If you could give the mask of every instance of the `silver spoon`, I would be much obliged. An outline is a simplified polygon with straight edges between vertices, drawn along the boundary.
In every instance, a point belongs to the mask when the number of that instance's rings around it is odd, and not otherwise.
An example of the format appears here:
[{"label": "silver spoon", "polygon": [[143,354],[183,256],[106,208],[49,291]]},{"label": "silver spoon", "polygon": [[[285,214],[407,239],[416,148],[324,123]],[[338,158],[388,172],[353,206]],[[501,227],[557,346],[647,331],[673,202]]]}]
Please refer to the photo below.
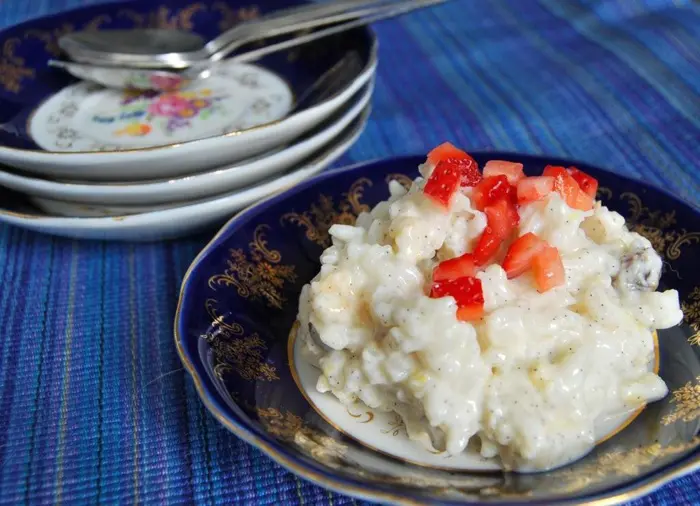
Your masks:
[{"label": "silver spoon", "polygon": [[177,30],[153,29],[86,31],[70,33],[59,38],[58,43],[62,50],[75,62],[104,66],[135,67],[153,69],[179,69],[206,61],[217,61],[244,45],[263,39],[287,34],[375,14],[382,10],[403,3],[399,0],[338,0],[329,3],[309,5],[275,12],[266,16],[239,24],[206,43],[199,35]]},{"label": "silver spoon", "polygon": [[[50,60],[48,65],[63,69],[81,79],[95,82],[107,87],[123,89],[127,88],[144,90],[171,91],[181,88],[192,81],[210,77],[216,62],[205,60],[181,69],[169,71],[158,68],[136,68],[95,65],[55,60]],[[384,9],[373,15],[366,16],[307,34],[239,54],[226,61],[248,62],[254,61],[268,54],[287,49],[378,21],[408,13],[414,10],[442,3],[448,0],[403,0],[400,6],[395,5]]]}]

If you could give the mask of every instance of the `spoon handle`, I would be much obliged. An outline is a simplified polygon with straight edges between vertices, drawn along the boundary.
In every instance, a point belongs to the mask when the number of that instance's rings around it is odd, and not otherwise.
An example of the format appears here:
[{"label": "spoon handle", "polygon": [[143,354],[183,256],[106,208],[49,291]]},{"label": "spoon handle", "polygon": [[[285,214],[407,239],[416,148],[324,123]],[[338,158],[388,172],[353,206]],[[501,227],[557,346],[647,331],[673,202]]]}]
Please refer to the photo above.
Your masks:
[{"label": "spoon handle", "polygon": [[364,17],[335,26],[328,28],[316,31],[312,33],[295,37],[289,40],[269,45],[261,48],[252,50],[232,57],[231,60],[239,62],[251,62],[269,54],[301,45],[313,41],[360,27],[382,20],[405,14],[415,10],[443,3],[450,0],[404,0],[399,7],[383,9],[380,14]]},{"label": "spoon handle", "polygon": [[260,18],[236,25],[208,42],[204,48],[213,60],[218,60],[217,55],[231,46],[235,49],[243,43],[258,39],[262,36],[269,36],[280,35],[295,30],[296,25],[301,23],[310,22],[370,5],[385,3],[396,0],[336,0],[327,3],[301,6],[275,11]]}]

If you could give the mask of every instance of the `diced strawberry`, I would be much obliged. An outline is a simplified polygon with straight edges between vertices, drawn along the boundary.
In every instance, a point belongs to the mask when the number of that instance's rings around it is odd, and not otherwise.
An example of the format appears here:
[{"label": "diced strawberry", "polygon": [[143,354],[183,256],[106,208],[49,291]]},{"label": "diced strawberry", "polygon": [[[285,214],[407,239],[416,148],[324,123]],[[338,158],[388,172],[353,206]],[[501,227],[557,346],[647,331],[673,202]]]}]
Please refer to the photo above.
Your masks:
[{"label": "diced strawberry", "polygon": [[567,175],[568,173],[565,168],[561,166],[546,165],[543,171],[542,176],[556,177],[560,175]]},{"label": "diced strawberry", "polygon": [[593,203],[593,199],[587,199],[579,194],[583,192],[574,178],[563,167],[555,166],[547,166],[542,175],[554,177],[554,189],[566,203],[571,208],[583,210],[591,210]]},{"label": "diced strawberry", "polygon": [[484,313],[484,300],[482,284],[480,280],[474,277],[460,278],[460,287],[459,296],[454,297],[458,305],[457,318],[461,321],[474,321],[480,319]]},{"label": "diced strawberry", "polygon": [[597,192],[598,186],[598,182],[595,178],[584,172],[580,170],[575,167],[570,167],[566,170],[578,184],[580,189],[588,195],[595,198]]},{"label": "diced strawberry", "polygon": [[498,160],[491,160],[486,163],[483,170],[483,174],[484,178],[502,175],[506,176],[511,185],[516,185],[518,181],[519,181],[525,177],[523,170],[523,164]]},{"label": "diced strawberry", "polygon": [[466,277],[456,280],[456,285],[458,289],[457,293],[453,295],[459,307],[462,307],[467,304],[478,303],[484,304],[484,300],[481,280],[475,277]]},{"label": "diced strawberry", "polygon": [[585,192],[579,188],[570,201],[567,201],[567,204],[574,209],[586,211],[593,209],[594,197]]},{"label": "diced strawberry", "polygon": [[447,141],[430,151],[427,157],[429,162],[436,164],[448,158],[459,158],[470,157],[467,153],[457,148],[452,144]]},{"label": "diced strawberry", "polygon": [[484,314],[484,306],[483,302],[481,303],[475,303],[463,306],[458,308],[457,313],[457,320],[467,322],[470,321],[476,321],[482,318]]},{"label": "diced strawberry", "polygon": [[447,296],[452,296],[455,300],[458,306],[461,306],[468,303],[483,301],[483,295],[481,282],[478,278],[470,276],[467,276],[456,279],[437,282],[432,283],[431,297],[435,298],[439,298]]},{"label": "diced strawberry", "polygon": [[515,188],[511,186],[505,174],[492,177],[484,178],[480,183],[475,186],[472,192],[471,200],[475,209],[482,210],[486,207],[500,200],[514,201],[516,196]]},{"label": "diced strawberry", "polygon": [[477,185],[482,179],[482,175],[479,170],[477,162],[470,157],[467,159],[462,159],[461,170],[462,176],[461,187],[472,187]]},{"label": "diced strawberry", "polygon": [[447,293],[448,287],[447,280],[437,282],[433,282],[430,289],[429,298],[441,298],[446,296],[449,294]]},{"label": "diced strawberry", "polygon": [[519,223],[519,215],[513,204],[505,199],[501,199],[495,203],[486,207],[484,211],[487,217],[487,223],[497,236],[503,239],[507,238]]},{"label": "diced strawberry", "polygon": [[560,175],[554,178],[554,189],[570,207],[576,200],[577,194],[580,190],[577,183],[567,174],[566,176]]},{"label": "diced strawberry", "polygon": [[508,203],[507,212],[508,221],[511,228],[514,229],[518,227],[520,223],[520,217],[517,205],[513,203]]},{"label": "diced strawberry", "polygon": [[466,158],[448,158],[441,163],[451,163],[458,169],[461,174],[461,187],[472,187],[478,184],[482,179],[482,175],[480,173],[477,162],[467,155]]},{"label": "diced strawberry", "polygon": [[467,153],[457,148],[448,141],[435,148],[428,154],[428,161],[434,164],[438,164],[441,162],[447,162],[457,167],[462,175],[461,186],[466,187],[475,186],[482,178],[478,165],[474,159]]},{"label": "diced strawberry", "polygon": [[517,200],[520,205],[540,200],[544,198],[554,190],[554,178],[550,176],[540,176],[538,177],[527,177],[519,181],[517,187]]},{"label": "diced strawberry", "polygon": [[545,246],[547,243],[532,233],[527,233],[520,237],[511,244],[502,265],[503,268],[506,272],[509,279],[514,278],[523,274],[531,267],[533,259]]},{"label": "diced strawberry", "polygon": [[492,227],[487,226],[480,237],[473,253],[474,259],[477,266],[482,266],[487,264],[497,253],[504,239],[494,231]]},{"label": "diced strawberry", "polygon": [[432,298],[441,298],[449,295],[450,280],[445,280],[432,283],[430,292],[429,297]]},{"label": "diced strawberry", "polygon": [[[515,204],[510,201],[510,196],[504,197],[483,208],[487,218],[487,225],[480,238],[473,253],[474,260],[477,266],[482,266],[487,264],[498,252],[501,245],[506,238],[515,230],[519,223],[519,215],[517,210]],[[504,176],[497,176],[497,178],[504,178]]]},{"label": "diced strawberry", "polygon": [[459,257],[443,261],[433,270],[433,281],[440,281],[456,279],[467,276],[474,276],[476,273],[476,266],[472,254],[465,254]]},{"label": "diced strawberry", "polygon": [[439,298],[447,296],[452,296],[455,300],[458,306],[457,317],[463,321],[472,321],[480,318],[483,314],[484,299],[482,285],[480,280],[474,277],[467,276],[452,280],[436,282],[433,283],[430,296],[433,298]]},{"label": "diced strawberry", "polygon": [[449,208],[451,199],[458,189],[460,185],[462,176],[458,168],[448,162],[442,161],[434,169],[424,188],[425,195],[432,199],[437,204],[445,209]]},{"label": "diced strawberry", "polygon": [[565,284],[565,273],[563,264],[557,248],[550,246],[546,246],[535,255],[532,261],[532,269],[537,289],[540,293],[545,292],[553,288]]}]

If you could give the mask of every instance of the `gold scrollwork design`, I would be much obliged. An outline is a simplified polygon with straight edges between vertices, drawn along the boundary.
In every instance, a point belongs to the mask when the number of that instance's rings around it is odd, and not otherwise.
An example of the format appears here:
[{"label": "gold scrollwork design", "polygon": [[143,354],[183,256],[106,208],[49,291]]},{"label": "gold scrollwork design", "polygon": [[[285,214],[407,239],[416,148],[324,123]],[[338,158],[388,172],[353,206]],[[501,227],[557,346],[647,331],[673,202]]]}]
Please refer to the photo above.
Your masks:
[{"label": "gold scrollwork design", "polygon": [[241,22],[258,18],[260,15],[260,11],[257,5],[253,5],[249,7],[234,8],[224,2],[216,2],[212,4],[211,10],[220,12],[222,17],[219,23],[219,28],[222,32]]},{"label": "gold scrollwork design", "polygon": [[684,318],[694,332],[688,339],[689,343],[692,345],[700,346],[700,287],[695,287],[689,295],[687,300],[682,303],[681,307],[684,314]]},{"label": "gold scrollwork design", "polygon": [[405,423],[401,416],[397,413],[394,413],[392,420],[389,421],[389,427],[386,429],[381,429],[381,433],[386,434],[390,434],[394,437],[398,436],[402,431],[405,433],[406,429]]},{"label": "gold scrollwork design", "polygon": [[609,187],[600,187],[598,188],[596,198],[599,200],[608,200],[612,199],[613,195],[613,191]]},{"label": "gold scrollwork design", "polygon": [[[57,42],[60,37],[75,30],[72,24],[65,23],[51,30],[43,30],[29,29],[20,37],[11,38],[4,41],[0,61],[0,84],[7,91],[18,94],[22,89],[24,79],[33,79],[35,75],[35,69],[27,67],[24,59],[16,54],[19,47],[24,40],[37,39],[43,43],[45,51],[55,56],[62,54]],[[89,21],[83,28],[87,30],[95,30],[111,19],[106,15],[100,15]]]},{"label": "gold scrollwork design", "polygon": [[565,469],[553,472],[553,476],[562,488],[557,488],[557,492],[569,493],[581,490],[593,484],[601,482],[608,478],[615,476],[637,476],[643,470],[659,459],[677,454],[695,447],[700,443],[700,437],[696,437],[691,440],[664,446],[659,443],[623,450],[619,449],[604,453],[583,466],[575,466],[571,469]]},{"label": "gold scrollwork design", "polygon": [[700,376],[696,376],[694,385],[689,381],[682,387],[672,392],[673,398],[671,402],[674,406],[674,411],[662,418],[662,425],[671,425],[677,421],[690,422],[700,418]]},{"label": "gold scrollwork design", "polygon": [[272,407],[264,408],[256,407],[256,413],[268,432],[284,440],[293,440],[298,431],[306,430],[302,420],[299,416],[287,411],[284,414],[277,409]]},{"label": "gold scrollwork design", "polygon": [[215,359],[214,371],[218,378],[223,380],[225,374],[234,371],[245,380],[272,381],[279,379],[276,367],[266,362],[263,353],[267,346],[264,341],[256,332],[246,336],[242,326],[234,322],[233,327],[240,329],[240,333],[233,333],[225,328],[216,328],[212,331],[202,336],[209,344]]},{"label": "gold scrollwork design", "polygon": [[217,308],[218,304],[217,300],[213,298],[210,298],[205,301],[205,308],[212,321],[212,327],[222,329],[236,335],[241,335],[243,332],[243,327],[239,324],[235,322],[230,323],[226,322],[225,317],[219,313]]},{"label": "gold scrollwork design", "polygon": [[[75,26],[69,23],[65,23],[51,30],[41,30],[29,29],[24,34],[24,39],[29,39],[34,38],[43,42],[45,51],[56,57],[61,56],[62,52],[58,44],[59,38],[71,32],[75,31]],[[111,21],[111,17],[107,15],[99,15],[86,23],[80,30],[93,31],[98,30],[102,25]]]},{"label": "gold scrollwork design", "polygon": [[676,259],[680,257],[681,251],[681,247],[687,244],[696,243],[700,242],[700,232],[684,232],[669,246],[666,252],[669,259]]},{"label": "gold scrollwork design", "polygon": [[259,225],[254,232],[254,240],[249,244],[254,257],[260,257],[272,263],[277,263],[282,259],[280,252],[268,247],[268,242],[265,235],[265,231],[271,228],[267,225]]},{"label": "gold scrollwork design", "polygon": [[270,226],[260,225],[255,229],[253,239],[249,244],[249,253],[245,252],[241,249],[230,249],[230,258],[227,262],[228,267],[223,273],[212,276],[208,282],[209,287],[215,291],[221,286],[236,288],[238,295],[251,300],[264,300],[268,306],[280,309],[285,301],[282,290],[286,282],[294,282],[297,278],[294,265],[279,265],[282,257],[280,252],[269,248],[265,235]]},{"label": "gold scrollwork design", "polygon": [[26,66],[24,58],[16,55],[17,46],[21,43],[19,38],[10,38],[5,41],[2,48],[2,52],[0,56],[0,83],[7,92],[18,93],[21,91],[23,83],[25,79],[33,79],[35,76],[35,70]]},{"label": "gold scrollwork design", "polygon": [[201,2],[197,2],[177,10],[173,10],[165,5],[161,5],[152,11],[147,13],[138,12],[131,9],[125,9],[121,10],[117,13],[117,17],[129,19],[134,25],[134,28],[152,28],[175,29],[190,31],[193,29],[192,18],[196,13],[207,10],[207,6]]},{"label": "gold scrollwork design", "polygon": [[201,3],[195,3],[182,9],[175,14],[170,20],[174,27],[180,29],[190,31],[194,28],[192,21],[194,15],[201,11],[206,10],[206,6]]},{"label": "gold scrollwork design", "polygon": [[31,29],[24,33],[24,39],[29,39],[34,38],[40,40],[44,45],[45,50],[52,55],[57,57],[61,55],[61,50],[58,44],[58,39],[63,36],[74,31],[75,29],[73,24],[64,24],[51,30],[37,30]]},{"label": "gold scrollwork design", "polygon": [[[356,414],[351,411],[349,407],[346,407],[346,410],[349,415],[353,418],[358,419],[357,422],[362,424],[366,424],[372,422],[375,416],[374,413],[370,411],[365,411],[367,412],[363,413]],[[363,415],[364,416],[368,417],[367,418],[366,420],[362,420]]]},{"label": "gold scrollwork design", "polygon": [[321,195],[316,203],[312,204],[308,210],[300,213],[292,212],[284,214],[281,219],[281,223],[289,222],[305,228],[307,239],[325,247],[329,246],[331,242],[328,231],[332,225],[337,224],[351,225],[355,223],[356,218],[360,213],[369,211],[369,206],[361,202],[366,188],[372,186],[372,182],[367,178],[360,178],[352,184],[348,192],[343,193],[341,199],[336,208],[332,197]]},{"label": "gold scrollwork design", "polygon": [[262,424],[268,432],[284,440],[292,442],[316,460],[327,465],[335,467],[341,462],[347,451],[347,446],[324,434],[306,425],[300,417],[288,411],[284,412],[272,407],[264,408],[257,407],[256,412]]},{"label": "gold scrollwork design", "polygon": [[700,242],[700,232],[689,232],[685,229],[676,229],[676,211],[664,212],[651,210],[643,204],[641,199],[637,194],[630,192],[623,192],[619,198],[627,201],[629,208],[629,214],[628,219],[631,229],[646,237],[660,254],[664,255],[667,259],[674,260],[679,258],[681,254],[681,246]]}]

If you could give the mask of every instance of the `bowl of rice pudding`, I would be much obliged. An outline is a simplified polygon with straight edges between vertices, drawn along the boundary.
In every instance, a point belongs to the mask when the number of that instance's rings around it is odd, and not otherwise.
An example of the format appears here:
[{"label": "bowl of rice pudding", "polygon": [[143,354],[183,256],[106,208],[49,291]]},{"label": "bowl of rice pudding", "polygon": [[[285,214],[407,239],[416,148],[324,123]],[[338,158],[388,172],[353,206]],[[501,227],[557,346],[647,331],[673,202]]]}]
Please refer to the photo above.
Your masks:
[{"label": "bowl of rice pudding", "polygon": [[302,289],[299,305],[301,356],[320,371],[314,389],[347,405],[400,415],[409,439],[422,443],[428,453],[462,454],[476,437],[480,457],[495,458],[507,470],[546,470],[565,464],[588,452],[607,433],[595,423],[616,414],[632,412],[667,395],[668,389],[655,370],[655,331],[676,326],[683,318],[677,290],[657,290],[663,262],[649,240],[627,228],[623,217],[595,200],[598,180],[578,169],[547,165],[541,175],[526,177],[521,163],[489,160],[481,171],[472,157],[448,143],[433,150],[408,188],[395,181],[389,183],[390,197],[360,215],[354,225],[334,224],[329,231],[333,244],[321,253],[319,274]]},{"label": "bowl of rice pudding", "polygon": [[698,466],[700,362],[697,343],[700,324],[700,274],[695,274],[693,257],[700,253],[697,210],[661,191],[579,162],[505,153],[468,153],[446,142],[426,155],[370,162],[319,176],[237,215],[199,256],[185,279],[176,325],[178,348],[206,404],[228,428],[304,478],[347,494],[388,503],[467,503],[481,501],[542,504],[589,501],[591,496],[612,503],[630,499]]}]

